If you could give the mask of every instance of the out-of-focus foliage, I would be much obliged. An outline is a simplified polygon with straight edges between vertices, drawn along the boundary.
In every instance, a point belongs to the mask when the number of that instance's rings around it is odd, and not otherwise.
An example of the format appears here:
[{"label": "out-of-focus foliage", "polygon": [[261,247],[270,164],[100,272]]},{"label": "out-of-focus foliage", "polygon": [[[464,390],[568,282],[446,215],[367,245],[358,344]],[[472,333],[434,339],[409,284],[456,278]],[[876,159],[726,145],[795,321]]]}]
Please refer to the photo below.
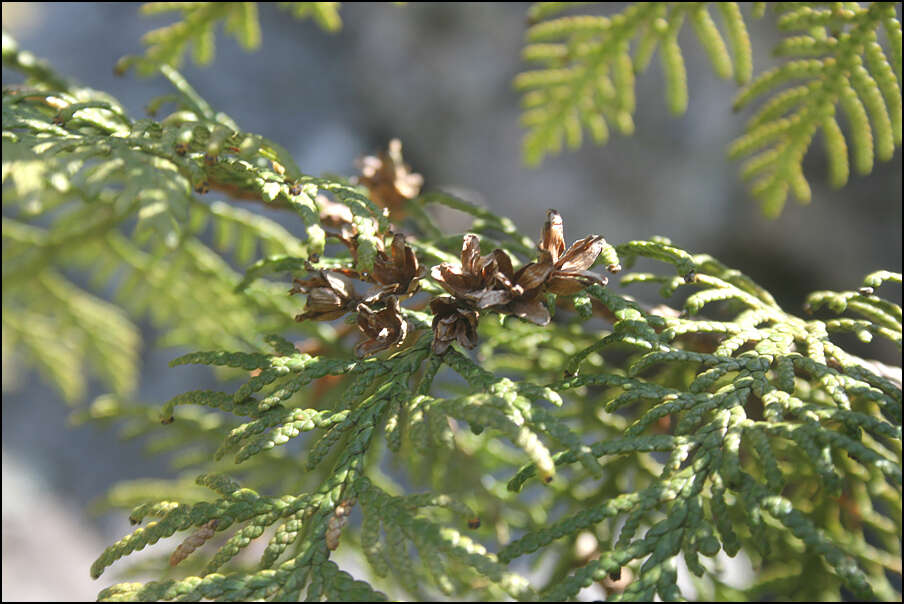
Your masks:
[{"label": "out-of-focus foliage", "polygon": [[[143,37],[142,42],[148,48],[144,56],[124,56],[117,65],[117,71],[123,72],[134,64],[141,75],[152,75],[163,65],[178,68],[190,45],[194,62],[201,65],[207,65],[214,59],[216,44],[216,28],[222,21],[226,32],[230,34],[247,50],[255,50],[260,46],[261,36],[257,2],[151,2],[141,5],[141,14],[154,15],[172,12],[181,12],[182,19],[168,26],[151,31]],[[342,25],[338,10],[340,2],[279,2],[279,6],[289,11],[298,19],[313,18],[322,29],[332,32],[338,31]]]},{"label": "out-of-focus foliage", "polygon": [[[689,102],[685,64],[678,38],[685,24],[691,25],[717,76],[745,85],[733,105],[736,111],[767,95],[771,95],[727,152],[733,160],[753,154],[740,171],[767,216],[778,217],[790,192],[803,204],[811,200],[810,186],[802,171],[803,158],[819,132],[828,158],[830,185],[840,187],[847,183],[850,171],[848,153],[849,143],[856,172],[870,174],[875,158],[888,162],[902,142],[901,60],[901,27],[894,2],[854,3],[777,3],[773,11],[778,29],[791,34],[774,49],[775,56],[790,58],[788,62],[754,77],[753,51],[739,2],[633,3],[615,15],[564,14],[579,6],[582,13],[595,3],[537,2],[529,9],[524,59],[537,67],[516,76],[515,87],[523,92],[524,154],[528,164],[537,164],[549,153],[559,153],[565,143],[571,148],[580,148],[586,131],[598,145],[607,143],[612,125],[625,136],[634,133],[635,78],[647,69],[658,51],[664,79],[667,107],[672,114],[684,114]],[[153,2],[142,6],[145,15],[181,11],[183,20],[148,33],[143,42],[149,47],[144,57],[125,56],[116,67],[121,71],[136,63],[140,74],[153,74],[162,65],[177,67],[190,44],[195,62],[207,65],[214,57],[217,24],[223,20],[226,29],[248,50],[259,47],[260,33],[256,3],[193,2],[189,3]],[[279,4],[299,18],[312,17],[324,30],[336,31],[342,27],[336,2],[284,2]],[[849,126],[845,135],[835,115],[839,106]],[[762,18],[768,3],[753,3],[752,14]],[[879,43],[884,31],[885,47]]]},{"label": "out-of-focus foliage", "polygon": [[[264,345],[257,329],[319,334],[329,339],[330,330],[299,325],[292,320],[292,305],[283,287],[264,283],[236,292],[242,274],[234,269],[274,255],[319,253],[325,242],[314,198],[323,189],[383,221],[374,204],[349,184],[303,176],[281,147],[260,137],[240,132],[229,116],[212,110],[172,68],[161,69],[174,85],[175,93],[150,103],[155,110],[168,101],[176,109],[161,120],[130,118],[110,95],[69,84],[24,52],[4,33],[3,66],[21,69],[30,77],[25,85],[3,90],[3,299],[4,351],[19,344],[72,401],[84,392],[85,364],[103,360],[94,368],[118,394],[128,393],[134,385],[140,342],[133,321],[84,289],[86,279],[96,288],[113,288],[116,301],[134,318],[146,316],[165,329],[164,343],[231,347]],[[205,202],[201,196],[211,190],[291,211],[300,221],[307,238],[298,239],[280,222],[221,201]],[[367,247],[367,233],[361,235],[362,249]]]},{"label": "out-of-focus foliage", "polygon": [[[732,144],[727,154],[733,159],[753,155],[742,168],[741,178],[753,180],[750,193],[760,201],[766,216],[779,216],[790,191],[803,204],[811,200],[810,188],[802,170],[803,159],[818,132],[822,134],[832,186],[842,187],[849,178],[848,143],[856,172],[868,175],[876,158],[888,162],[901,144],[901,27],[894,2],[854,3],[775,3],[773,12],[779,30],[790,33],[775,49],[773,54],[790,59],[778,67],[753,77],[752,50],[739,3],[634,3],[612,16],[580,15],[560,16],[563,11],[589,3],[543,2],[532,5],[524,59],[538,67],[518,75],[514,85],[523,92],[523,124],[529,129],[523,144],[527,162],[536,163],[564,146],[579,147],[586,130],[599,145],[608,141],[610,124],[624,134],[634,133],[635,76],[645,70],[658,50],[664,79],[667,105],[673,114],[684,114],[689,100],[686,69],[677,37],[685,23],[691,24],[717,75],[745,85],[733,105],[736,111],[760,98],[771,97],[746,124],[745,133]],[[839,106],[848,124],[845,135],[835,115]],[[754,3],[753,13],[762,17],[767,3]],[[720,16],[721,30],[712,14]]]}]

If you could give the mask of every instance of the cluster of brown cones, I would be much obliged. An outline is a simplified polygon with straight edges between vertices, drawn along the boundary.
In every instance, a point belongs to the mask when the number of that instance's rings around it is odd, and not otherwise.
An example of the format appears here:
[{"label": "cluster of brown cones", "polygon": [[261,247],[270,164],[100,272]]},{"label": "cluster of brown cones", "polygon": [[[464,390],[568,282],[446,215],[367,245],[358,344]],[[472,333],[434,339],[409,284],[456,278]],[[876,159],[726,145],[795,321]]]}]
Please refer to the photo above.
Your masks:
[{"label": "cluster of brown cones", "polygon": [[[434,336],[432,350],[440,355],[455,341],[466,348],[476,347],[479,313],[486,310],[514,315],[542,326],[550,323],[550,315],[544,303],[546,292],[562,295],[576,294],[590,284],[606,285],[607,278],[589,270],[601,252],[605,242],[601,236],[591,235],[575,242],[566,249],[562,219],[557,211],[549,209],[538,246],[539,258],[515,271],[510,256],[499,248],[484,256],[480,256],[479,237],[467,233],[463,239],[460,266],[445,262],[432,268],[430,275],[451,295],[434,298],[430,303]],[[388,252],[379,249],[372,273],[365,274],[349,269],[310,269],[314,276],[296,280],[291,292],[307,294],[306,310],[295,320],[332,320],[352,311],[357,311],[357,326],[366,338],[355,346],[356,355],[363,357],[402,344],[408,333],[408,324],[401,312],[400,301],[416,292],[426,272],[402,234],[396,233]],[[351,277],[374,284],[368,292],[359,297],[344,277]],[[354,235],[348,231],[348,237],[339,236],[355,253]]]},{"label": "cluster of brown cones", "polygon": [[504,250],[496,249],[486,256],[480,256],[479,238],[472,234],[464,235],[460,267],[446,262],[433,268],[430,275],[452,296],[433,299],[430,305],[434,315],[433,324],[434,334],[433,351],[440,355],[454,340],[466,348],[473,348],[477,342],[476,329],[480,311],[488,309],[505,314],[512,314],[541,326],[550,323],[550,315],[544,303],[546,292],[564,295],[576,294],[590,284],[606,285],[607,277],[588,271],[601,252],[605,241],[601,236],[594,235],[583,238],[566,249],[562,219],[557,211],[549,209],[538,246],[539,258],[515,271],[510,257]]},{"label": "cluster of brown cones", "polygon": [[[469,349],[477,345],[477,329],[480,312],[488,310],[503,314],[512,314],[541,326],[550,323],[550,315],[544,303],[546,293],[571,296],[591,284],[606,285],[607,278],[589,271],[606,243],[598,234],[585,237],[566,248],[562,218],[557,211],[550,209],[538,243],[538,258],[515,271],[510,256],[499,248],[481,257],[478,235],[466,234],[463,239],[460,266],[445,262],[432,268],[430,275],[451,295],[434,298],[431,302],[434,353],[443,354],[454,341]],[[317,269],[309,265],[312,276],[295,280],[291,293],[307,294],[306,311],[296,316],[296,320],[332,320],[351,312],[357,312],[357,326],[365,337],[354,349],[360,358],[401,345],[408,334],[408,324],[401,312],[400,301],[414,294],[426,272],[402,234],[395,233],[389,251],[378,249],[372,272],[363,273],[350,269]],[[368,188],[372,200],[400,219],[406,202],[419,194],[424,179],[403,161],[400,141],[395,139],[390,142],[388,151],[364,158],[358,163],[362,173],[358,181]],[[357,262],[358,234],[350,209],[323,196],[317,196],[321,221],[331,234],[346,245]],[[357,295],[347,277],[371,283],[371,289],[363,295]]]},{"label": "cluster of brown cones", "polygon": [[[314,276],[303,279],[296,278],[289,294],[302,293],[307,295],[306,311],[296,316],[296,321],[313,320],[332,320],[340,317],[351,311],[357,311],[357,326],[367,338],[356,345],[355,350],[358,356],[363,357],[391,347],[401,345],[408,333],[408,325],[401,313],[399,299],[410,296],[419,289],[418,281],[427,272],[420,265],[411,247],[406,244],[404,234],[395,234],[388,254],[383,250],[378,250],[371,273],[362,273],[349,269],[315,269],[309,266]],[[369,291],[359,296],[345,277],[350,277],[374,284]],[[349,247],[354,250],[352,238]]]}]

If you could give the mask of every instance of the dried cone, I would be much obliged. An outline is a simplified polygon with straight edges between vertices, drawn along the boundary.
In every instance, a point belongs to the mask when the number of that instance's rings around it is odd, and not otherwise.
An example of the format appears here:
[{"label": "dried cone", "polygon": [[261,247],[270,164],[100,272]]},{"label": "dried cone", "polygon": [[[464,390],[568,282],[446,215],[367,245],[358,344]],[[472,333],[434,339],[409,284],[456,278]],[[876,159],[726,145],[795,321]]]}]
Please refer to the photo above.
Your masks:
[{"label": "dried cone", "polygon": [[477,341],[477,329],[479,313],[463,306],[453,298],[447,297],[434,298],[430,303],[430,307],[434,315],[432,326],[434,333],[432,349],[435,354],[443,354],[454,340],[467,349],[475,348]]},{"label": "dried cone", "polygon": [[405,235],[398,233],[394,235],[390,250],[391,256],[380,250],[375,258],[372,276],[377,283],[384,287],[385,291],[402,295],[414,293],[419,287],[418,280],[425,275],[426,269],[420,265],[411,247],[405,243]]},{"label": "dried cone", "polygon": [[303,321],[309,319],[320,321],[336,319],[342,316],[356,305],[358,300],[351,287],[344,282],[341,278],[324,270],[319,270],[314,277],[303,279],[294,279],[294,285],[289,294],[304,293],[307,297],[305,311],[295,317],[296,321]]},{"label": "dried cone", "polygon": [[371,199],[377,204],[390,209],[396,220],[403,218],[401,211],[406,201],[414,198],[419,194],[423,183],[423,178],[420,174],[411,172],[410,166],[404,163],[402,155],[402,145],[399,139],[393,139],[389,142],[388,151],[380,153],[376,156],[366,156],[359,161],[359,168],[362,172],[358,181],[369,189]]},{"label": "dried cone", "polygon": [[527,264],[515,273],[510,259],[503,251],[496,257],[499,268],[498,280],[505,284],[506,289],[510,292],[510,301],[501,310],[512,314],[541,326],[547,325],[551,319],[550,315],[543,302],[543,287],[553,268],[551,264],[534,262]]},{"label": "dried cone", "polygon": [[498,249],[491,254],[480,257],[479,238],[472,234],[466,234],[463,238],[461,257],[461,266],[456,266],[450,263],[443,263],[431,269],[431,275],[448,292],[456,298],[467,302],[479,309],[506,304],[512,299],[513,291],[509,288],[499,289],[503,282],[499,280],[499,260],[511,267],[511,261],[503,251]]},{"label": "dried cone", "polygon": [[530,263],[515,272],[510,257],[504,251],[497,249],[485,256],[479,256],[479,237],[468,233],[463,239],[460,267],[446,262],[432,268],[431,276],[457,300],[478,309],[492,308],[501,312],[509,312],[540,325],[549,324],[550,316],[541,299],[544,283],[553,270],[552,263]]},{"label": "dried cone", "polygon": [[551,318],[543,302],[543,293],[548,291],[560,295],[576,294],[589,284],[596,283],[604,285],[608,282],[606,278],[588,270],[602,251],[604,239],[597,235],[589,236],[576,242],[566,250],[562,218],[557,211],[549,209],[538,246],[540,253],[539,261],[527,264],[515,273],[507,256],[501,252],[496,256],[500,280],[505,281],[512,294],[512,300],[505,305],[503,310],[542,326],[548,324]]},{"label": "dried cone", "polygon": [[575,242],[566,250],[562,217],[556,210],[549,209],[538,246],[541,252],[539,264],[553,266],[545,282],[546,290],[556,294],[567,295],[578,293],[588,285],[595,284],[606,285],[607,278],[589,270],[601,252],[606,240],[600,235],[591,235]]},{"label": "dried cone", "polygon": [[378,311],[373,310],[363,303],[357,305],[358,316],[357,325],[367,338],[355,345],[355,351],[358,357],[365,357],[388,348],[401,345],[407,335],[408,326],[407,322],[401,314],[398,299],[394,296],[387,296],[386,301],[386,307]]}]

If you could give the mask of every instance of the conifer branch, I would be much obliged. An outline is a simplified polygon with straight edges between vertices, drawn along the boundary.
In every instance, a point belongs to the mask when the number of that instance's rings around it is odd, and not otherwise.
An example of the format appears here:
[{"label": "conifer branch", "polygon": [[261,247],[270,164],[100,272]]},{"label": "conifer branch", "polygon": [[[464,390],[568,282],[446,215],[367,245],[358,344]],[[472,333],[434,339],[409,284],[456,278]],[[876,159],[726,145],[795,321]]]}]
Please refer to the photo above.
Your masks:
[{"label": "conifer branch", "polygon": [[[614,592],[613,577],[631,575],[618,600],[679,599],[678,556],[715,598],[728,593],[717,568],[704,558],[744,551],[761,572],[748,594],[819,600],[845,590],[864,600],[899,597],[892,575],[900,572],[901,498],[901,385],[890,372],[845,350],[843,335],[851,331],[867,343],[876,335],[901,345],[902,308],[881,289],[901,285],[901,274],[877,270],[849,291],[813,293],[802,317],[789,312],[749,277],[705,254],[694,254],[660,237],[611,245],[598,233],[567,241],[562,216],[551,208],[536,240],[518,231],[511,221],[454,195],[420,192],[421,179],[402,159],[400,142],[366,161],[358,180],[305,176],[281,147],[242,129],[211,106],[170,66],[160,70],[174,86],[175,111],[162,119],[132,120],[110,96],[57,80],[4,41],[4,62],[27,74],[25,87],[3,90],[4,272],[4,326],[11,325],[67,392],[79,393],[71,375],[92,355],[118,394],[99,398],[78,417],[124,421],[124,435],[145,437],[199,475],[196,482],[133,482],[110,494],[108,504],[128,508],[136,529],[102,552],[90,570],[95,579],[130,554],[178,533],[182,544],[163,552],[181,578],[113,585],[100,592],[99,600],[382,599],[464,594],[478,599],[569,599],[595,580]],[[671,74],[670,104],[684,104],[677,29],[691,21],[720,73],[747,73],[745,60],[718,58],[745,45],[734,11],[722,8],[729,42],[716,43],[713,23],[701,7],[637,7],[624,19],[544,20],[562,7],[543,4],[531,9],[536,43],[568,33],[582,40],[565,50],[597,62],[597,73],[544,73],[523,78],[546,90],[555,80],[629,82],[631,23],[646,24],[654,38],[640,38],[639,50],[659,45]],[[120,271],[126,310],[174,326],[165,342],[193,345],[170,365],[207,364],[235,381],[219,390],[190,390],[150,411],[127,396],[134,372],[134,329],[122,314],[108,333],[96,325],[109,306],[68,282],[62,270],[83,270],[104,286]],[[425,224],[425,207],[438,202],[473,216],[471,232],[449,235]],[[277,208],[307,234],[301,241],[284,225],[222,201],[204,202],[210,189]],[[332,553],[341,547],[360,548],[376,576],[373,585],[340,569]],[[666,299],[681,293],[680,309],[639,303],[622,289],[652,282]],[[82,337],[80,350],[64,351],[50,339],[59,315]],[[884,91],[861,102],[864,81],[852,76],[846,103],[874,116]],[[594,269],[598,264],[615,274],[640,258],[663,263],[665,270],[625,274],[617,285]],[[544,556],[557,562],[543,580],[515,573],[516,564]],[[792,13],[785,23],[860,19],[852,14]],[[794,93],[768,110],[771,119],[806,99]],[[606,101],[629,115],[633,98],[622,89]],[[593,534],[596,550],[578,556],[573,545],[584,532]],[[789,582],[788,563],[799,564],[810,580]],[[598,32],[615,32],[621,41],[593,46]],[[549,58],[562,49],[541,46],[530,52]],[[37,288],[47,305],[28,306]],[[770,82],[759,78],[748,90],[767,89]],[[808,74],[828,68],[800,63]],[[866,11],[888,27],[888,15]],[[666,10],[664,31],[654,16]]]}]

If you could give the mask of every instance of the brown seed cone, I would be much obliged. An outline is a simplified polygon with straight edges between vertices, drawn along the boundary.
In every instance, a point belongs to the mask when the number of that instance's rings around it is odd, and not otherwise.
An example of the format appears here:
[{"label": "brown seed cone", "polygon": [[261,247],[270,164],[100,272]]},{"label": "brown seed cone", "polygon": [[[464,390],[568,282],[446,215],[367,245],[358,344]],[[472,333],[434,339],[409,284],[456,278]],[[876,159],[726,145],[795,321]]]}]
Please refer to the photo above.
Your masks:
[{"label": "brown seed cone", "polygon": [[372,276],[377,283],[393,292],[401,295],[413,293],[419,288],[418,280],[425,275],[426,269],[420,265],[412,248],[405,243],[405,235],[398,233],[394,235],[390,250],[391,256],[382,251],[378,252],[375,259]]},{"label": "brown seed cone", "polygon": [[453,296],[470,304],[479,309],[505,304],[511,300],[512,292],[508,289],[500,288],[501,283],[498,279],[499,271],[499,257],[511,267],[511,262],[503,251],[498,249],[486,256],[480,256],[479,239],[476,235],[466,234],[463,238],[460,267],[449,263],[443,263],[432,268],[431,275],[448,292]]},{"label": "brown seed cone", "polygon": [[401,345],[408,333],[408,323],[401,314],[398,299],[394,296],[387,296],[386,301],[386,307],[378,311],[373,310],[363,303],[357,305],[358,316],[357,323],[359,328],[367,338],[355,345],[355,351],[358,357],[366,357],[388,348]]},{"label": "brown seed cone", "polygon": [[539,264],[551,265],[552,269],[545,283],[547,291],[562,295],[576,294],[588,285],[596,283],[604,286],[608,281],[606,277],[588,270],[596,260],[603,248],[605,241],[602,236],[592,235],[576,241],[566,250],[562,217],[556,210],[549,209],[538,246],[541,252]]},{"label": "brown seed cone", "polygon": [[464,307],[453,298],[449,297],[434,298],[430,303],[430,307],[434,315],[432,326],[434,333],[432,349],[435,354],[443,354],[454,340],[464,347],[470,349],[475,347],[478,339],[477,330],[479,315],[477,311]]},{"label": "brown seed cone", "polygon": [[550,317],[541,299],[542,287],[553,269],[552,263],[530,263],[515,272],[510,257],[502,249],[496,249],[490,254],[481,257],[479,250],[479,237],[468,233],[463,239],[460,267],[445,262],[431,269],[431,276],[460,303],[478,309],[492,308],[498,311],[512,313],[540,325],[548,324]]},{"label": "brown seed cone", "polygon": [[[452,296],[459,307],[477,309],[491,308],[500,312],[512,314],[541,326],[548,324],[552,320],[544,302],[544,292],[562,295],[575,294],[591,284],[607,285],[607,278],[589,270],[602,251],[605,241],[600,235],[591,235],[575,242],[566,249],[562,217],[556,210],[550,209],[538,243],[539,259],[522,267],[516,272],[507,253],[499,249],[485,256],[480,255],[479,238],[472,234],[464,235],[461,256],[461,266],[443,263],[431,269],[431,276]],[[443,319],[449,324],[443,326],[441,332],[437,332],[438,319],[434,319],[434,346],[445,350],[452,337],[452,329],[459,321],[445,303]]]},{"label": "brown seed cone", "polygon": [[303,321],[309,319],[320,321],[336,319],[342,316],[356,305],[358,300],[353,289],[339,277],[326,270],[318,270],[314,276],[306,279],[294,279],[294,284],[289,294],[304,293],[307,297],[305,311],[295,317],[296,321]]},{"label": "brown seed cone", "polygon": [[[548,311],[543,303],[543,286],[552,271],[552,265],[548,263],[535,262],[527,264],[514,273],[511,262],[505,253],[500,251],[499,260],[500,271],[497,280],[505,284],[504,286],[510,293],[510,300],[498,310],[510,313],[541,326],[546,325],[550,322],[551,318]],[[505,256],[505,260],[501,261],[501,256]]]},{"label": "brown seed cone", "polygon": [[367,156],[361,159],[358,163],[361,174],[358,181],[369,189],[371,199],[377,204],[390,209],[395,220],[400,220],[403,216],[401,212],[406,201],[417,197],[423,185],[423,178],[420,174],[412,172],[410,166],[405,163],[402,156],[402,143],[397,139],[392,139],[389,143],[387,152],[379,152],[377,156]]}]

